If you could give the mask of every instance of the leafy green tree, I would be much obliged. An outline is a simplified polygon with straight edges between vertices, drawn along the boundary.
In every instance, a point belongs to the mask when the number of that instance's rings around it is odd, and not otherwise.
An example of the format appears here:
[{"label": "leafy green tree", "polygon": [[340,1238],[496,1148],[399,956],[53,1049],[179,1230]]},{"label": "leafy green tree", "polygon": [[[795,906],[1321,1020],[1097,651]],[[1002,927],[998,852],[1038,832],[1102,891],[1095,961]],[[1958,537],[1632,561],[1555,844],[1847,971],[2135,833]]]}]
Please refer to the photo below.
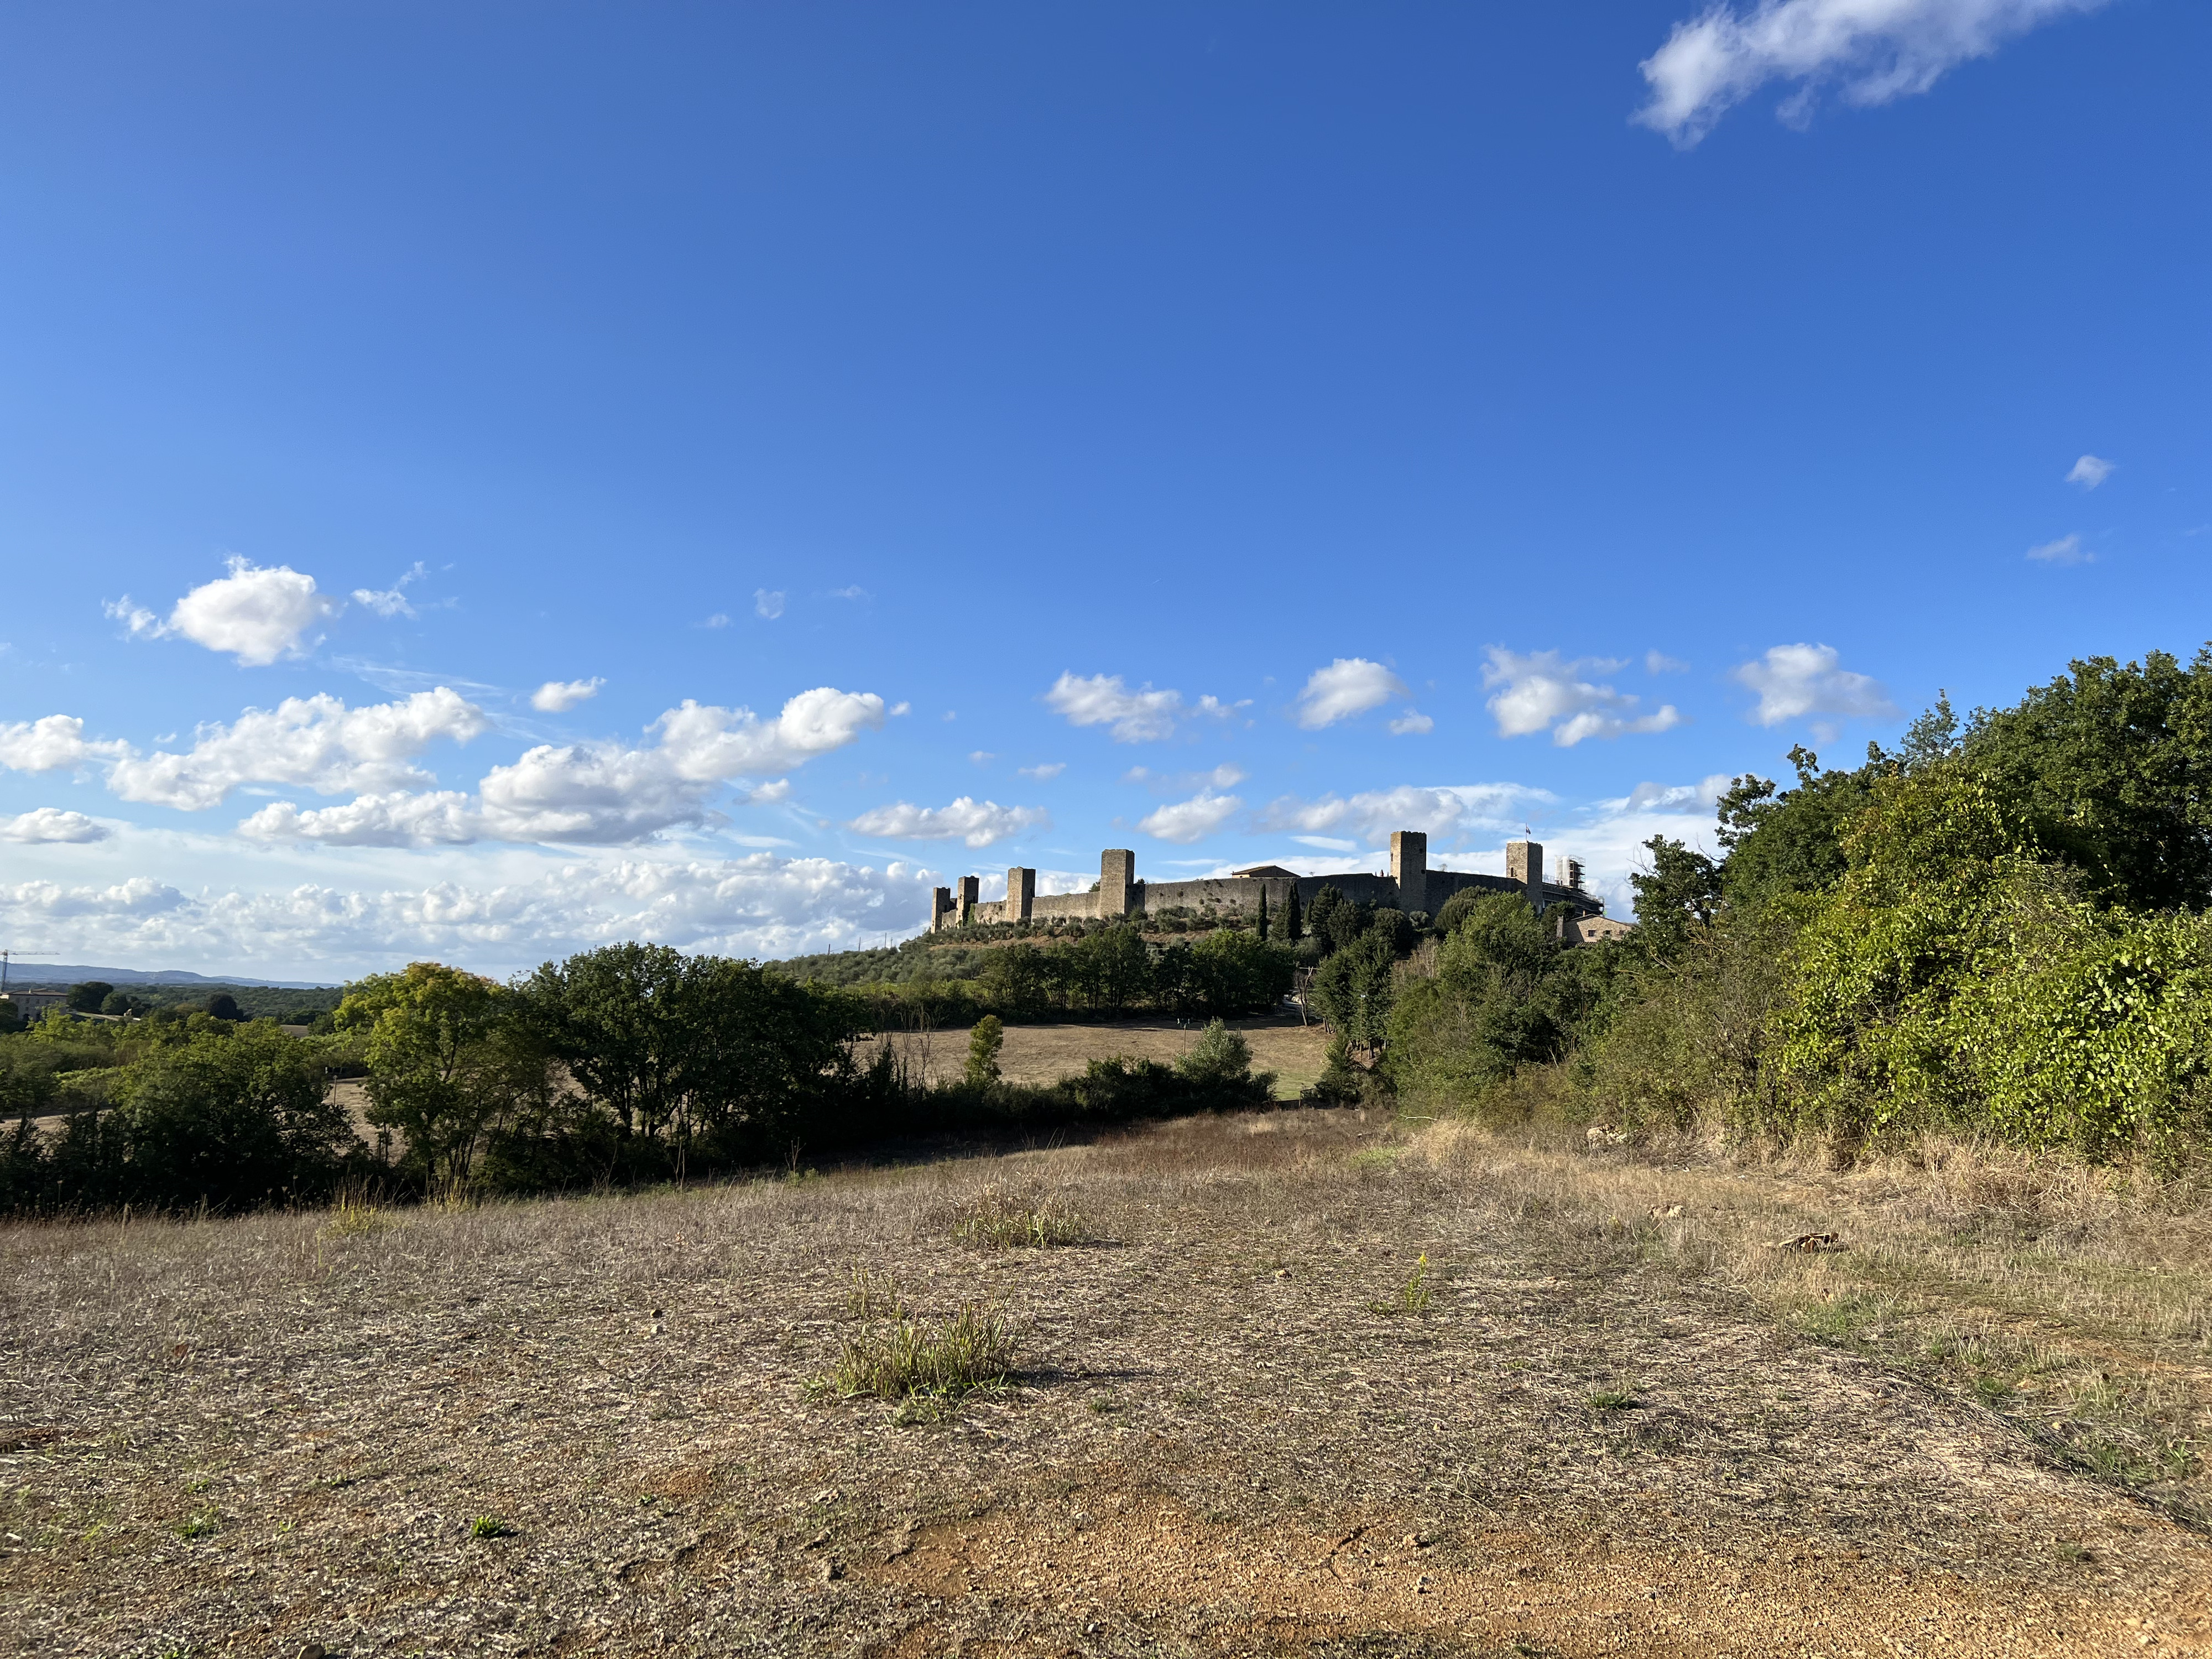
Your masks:
[{"label": "leafy green tree", "polygon": [[434,963],[416,963],[400,973],[371,976],[350,987],[335,1017],[339,1029],[365,1033],[369,1122],[404,1136],[404,1167],[427,1185],[468,1180],[487,1136],[519,1111],[543,1099],[551,1085],[545,1057],[533,1048],[512,1012],[513,995],[492,981]]},{"label": "leafy green tree", "polygon": [[320,1056],[266,1023],[240,1024],[234,1034],[202,1033],[151,1048],[125,1071],[117,1085],[115,1117],[128,1145],[128,1195],[135,1202],[185,1208],[204,1202],[218,1209],[244,1208],[289,1198],[310,1202],[328,1191],[357,1142],[343,1108],[329,1099]]},{"label": "leafy green tree", "polygon": [[1723,884],[1729,899],[1752,903],[1792,893],[1820,891],[1840,878],[1846,867],[1843,837],[1852,819],[1869,804],[1875,779],[1884,768],[1875,762],[1855,771],[1822,770],[1817,754],[1799,745],[1789,754],[1798,780],[1795,789],[1779,790],[1773,781],[1749,775],[1738,778],[1718,800],[1719,840],[1727,854]]},{"label": "leafy green tree", "polygon": [[1313,1000],[1328,1024],[1357,1048],[1380,1048],[1386,1040],[1393,999],[1395,958],[1386,934],[1368,931],[1333,952],[1315,975]]},{"label": "leafy green tree", "polygon": [[101,1004],[116,991],[112,984],[94,980],[82,982],[70,988],[67,1000],[68,1006],[75,1012],[90,1013],[101,1012]]},{"label": "leafy green tree", "polygon": [[1639,951],[1656,961],[1675,961],[1692,939],[1713,924],[1723,896],[1723,868],[1702,853],[1669,838],[1656,836],[1644,845],[1650,857],[1650,868],[1631,873],[1638,922],[1635,944]]},{"label": "leafy green tree", "polygon": [[1188,989],[1191,999],[1216,1018],[1272,1007],[1290,988],[1293,975],[1291,955],[1285,946],[1264,942],[1246,931],[1224,930],[1204,937],[1189,951]]},{"label": "leafy green tree", "polygon": [[1325,883],[1317,891],[1304,918],[1304,929],[1306,933],[1322,940],[1328,949],[1328,925],[1335,910],[1345,902],[1342,894],[1334,884]]},{"label": "leafy green tree", "polygon": [[1051,989],[1051,972],[1046,952],[1031,944],[1018,943],[988,952],[979,981],[982,995],[990,1003],[1018,1019],[1034,1018],[1045,1009]]},{"label": "leafy green tree", "polygon": [[1003,1023],[994,1015],[985,1015],[975,1025],[971,1033],[965,1068],[965,1081],[972,1088],[983,1088],[999,1081],[1001,1074],[1000,1058],[1004,1042]]},{"label": "leafy green tree", "polygon": [[2051,854],[2086,872],[2094,896],[2140,909],[2201,908],[2212,902],[2212,647],[2206,647],[2185,668],[2168,653],[2153,652],[2124,666],[2111,656],[2084,659],[2008,710],[1978,711],[1963,741],[1963,751],[2011,810],[2032,823],[2035,841]]},{"label": "leafy green tree", "polygon": [[208,998],[205,1006],[205,1012],[214,1019],[228,1022],[243,1022],[246,1017],[234,995],[228,992],[216,992]]}]

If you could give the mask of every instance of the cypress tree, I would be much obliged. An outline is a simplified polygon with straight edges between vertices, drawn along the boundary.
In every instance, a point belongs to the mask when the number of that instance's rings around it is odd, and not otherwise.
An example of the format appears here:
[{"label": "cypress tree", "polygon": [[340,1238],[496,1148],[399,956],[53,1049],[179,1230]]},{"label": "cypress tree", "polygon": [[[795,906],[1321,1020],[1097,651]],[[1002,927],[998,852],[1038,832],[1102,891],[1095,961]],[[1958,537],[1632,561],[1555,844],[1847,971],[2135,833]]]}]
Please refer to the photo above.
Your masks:
[{"label": "cypress tree", "polygon": [[1268,910],[1266,888],[1262,885],[1260,889],[1257,919],[1256,937],[1264,941],[1268,937]]}]

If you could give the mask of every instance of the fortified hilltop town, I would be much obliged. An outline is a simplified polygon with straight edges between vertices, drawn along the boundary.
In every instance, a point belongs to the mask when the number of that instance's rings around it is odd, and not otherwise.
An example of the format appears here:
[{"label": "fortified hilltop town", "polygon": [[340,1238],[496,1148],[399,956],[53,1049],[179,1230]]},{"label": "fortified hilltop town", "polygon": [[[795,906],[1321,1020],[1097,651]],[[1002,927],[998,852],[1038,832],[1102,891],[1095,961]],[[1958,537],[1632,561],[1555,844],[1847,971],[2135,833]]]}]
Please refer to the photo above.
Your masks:
[{"label": "fortified hilltop town", "polygon": [[935,933],[965,925],[1060,919],[1111,918],[1185,911],[1222,917],[1246,915],[1284,915],[1294,892],[1301,909],[1327,884],[1351,901],[1433,915],[1455,894],[1469,889],[1522,894],[1540,914],[1556,903],[1571,907],[1575,920],[1571,936],[1583,942],[1625,935],[1632,926],[1602,915],[1603,901],[1583,887],[1579,862],[1565,860],[1562,883],[1545,880],[1543,845],[1527,840],[1508,842],[1505,876],[1429,869],[1425,833],[1403,830],[1391,834],[1389,872],[1357,872],[1301,876],[1276,866],[1256,866],[1224,878],[1155,883],[1137,877],[1133,851],[1109,848],[1102,853],[1100,878],[1093,890],[1080,894],[1039,895],[1034,868],[1010,867],[1005,900],[984,902],[979,898],[980,877],[963,876],[956,886],[934,889],[927,932]]}]

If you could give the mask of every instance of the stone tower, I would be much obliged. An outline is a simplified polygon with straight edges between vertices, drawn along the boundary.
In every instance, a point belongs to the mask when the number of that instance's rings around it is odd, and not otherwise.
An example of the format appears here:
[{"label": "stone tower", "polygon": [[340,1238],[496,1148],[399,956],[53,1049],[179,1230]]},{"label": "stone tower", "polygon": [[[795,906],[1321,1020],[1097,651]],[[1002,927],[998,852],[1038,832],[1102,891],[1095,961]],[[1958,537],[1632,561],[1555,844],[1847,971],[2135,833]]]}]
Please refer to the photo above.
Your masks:
[{"label": "stone tower", "polygon": [[1032,868],[1012,867],[1008,870],[1006,907],[1002,914],[1005,920],[1012,921],[1028,921],[1032,917],[1036,888],[1036,872]]},{"label": "stone tower", "polygon": [[1509,879],[1522,884],[1528,901],[1533,908],[1540,913],[1544,908],[1543,876],[1544,849],[1541,844],[1530,841],[1516,841],[1508,842],[1506,848],[1506,873]]},{"label": "stone tower", "polygon": [[1107,849],[1103,852],[1096,915],[1103,917],[1127,915],[1134,882],[1134,851],[1127,849]]},{"label": "stone tower", "polygon": [[1417,911],[1430,911],[1427,896],[1426,837],[1424,832],[1402,830],[1391,833],[1390,842],[1390,870],[1398,891],[1398,908],[1409,915]]}]

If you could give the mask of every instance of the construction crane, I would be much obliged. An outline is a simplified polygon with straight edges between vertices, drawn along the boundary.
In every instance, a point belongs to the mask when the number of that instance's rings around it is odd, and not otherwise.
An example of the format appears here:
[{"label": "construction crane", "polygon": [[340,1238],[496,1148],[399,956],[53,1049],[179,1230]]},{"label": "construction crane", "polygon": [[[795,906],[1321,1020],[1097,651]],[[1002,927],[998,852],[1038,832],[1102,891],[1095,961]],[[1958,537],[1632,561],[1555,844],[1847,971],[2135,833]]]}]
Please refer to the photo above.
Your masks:
[{"label": "construction crane", "polygon": [[46,951],[28,951],[9,949],[0,949],[0,998],[7,995],[7,980],[9,965],[12,958],[18,957],[34,956],[51,956],[57,953]]}]

